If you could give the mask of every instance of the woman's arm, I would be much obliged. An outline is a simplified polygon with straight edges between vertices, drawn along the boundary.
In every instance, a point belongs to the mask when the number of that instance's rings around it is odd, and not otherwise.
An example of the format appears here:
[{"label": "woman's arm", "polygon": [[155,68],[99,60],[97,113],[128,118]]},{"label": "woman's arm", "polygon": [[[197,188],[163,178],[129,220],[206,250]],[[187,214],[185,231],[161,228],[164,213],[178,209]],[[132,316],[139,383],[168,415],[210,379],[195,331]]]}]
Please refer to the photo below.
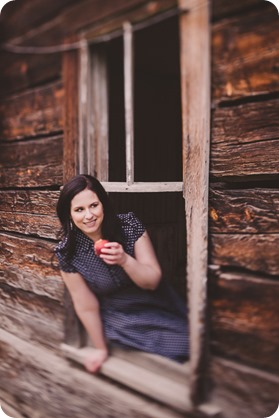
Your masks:
[{"label": "woman's arm", "polygon": [[85,362],[85,366],[89,372],[96,372],[108,356],[108,350],[103,331],[103,327],[100,314],[98,300],[92,291],[90,290],[82,277],[79,273],[68,273],[61,271],[62,278],[71,296],[77,316],[78,316],[88,333],[92,341],[95,348],[89,355]]},{"label": "woman's arm", "polygon": [[153,290],[158,286],[161,278],[161,269],[156,256],[150,239],[146,231],[136,242],[134,250],[135,258],[127,254],[120,243],[112,242],[105,244],[105,247],[101,251],[100,257],[108,264],[117,264],[121,266],[132,280],[141,288]]}]

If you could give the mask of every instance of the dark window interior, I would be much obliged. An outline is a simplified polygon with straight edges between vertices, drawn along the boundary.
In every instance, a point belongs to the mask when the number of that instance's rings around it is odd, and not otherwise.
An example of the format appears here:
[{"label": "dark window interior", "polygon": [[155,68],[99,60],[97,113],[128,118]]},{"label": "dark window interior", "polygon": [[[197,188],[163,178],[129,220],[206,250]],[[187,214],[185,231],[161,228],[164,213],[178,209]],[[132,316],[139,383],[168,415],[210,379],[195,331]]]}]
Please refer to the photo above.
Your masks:
[{"label": "dark window interior", "polygon": [[[135,154],[135,181],[149,181],[153,182],[172,181],[182,181],[182,146],[179,53],[178,23],[177,18],[172,18],[141,30],[134,32],[134,90]],[[168,192],[170,193],[110,193],[118,213],[132,211],[142,220],[146,227],[152,240],[165,277],[170,280],[181,295],[186,299],[186,249],[185,204],[181,193]],[[126,181],[125,166],[124,78],[123,73],[123,38],[118,38],[106,44],[107,61],[108,65],[109,99],[109,181]]]}]

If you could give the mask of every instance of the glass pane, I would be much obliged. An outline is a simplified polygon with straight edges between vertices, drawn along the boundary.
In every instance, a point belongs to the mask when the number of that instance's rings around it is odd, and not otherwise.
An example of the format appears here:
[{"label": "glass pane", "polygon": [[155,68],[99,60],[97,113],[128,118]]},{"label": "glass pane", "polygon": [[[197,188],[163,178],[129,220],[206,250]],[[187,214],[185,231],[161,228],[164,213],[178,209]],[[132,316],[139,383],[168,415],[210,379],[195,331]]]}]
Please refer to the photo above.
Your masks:
[{"label": "glass pane", "polygon": [[180,81],[178,18],[174,17],[134,33],[135,71],[134,121],[135,131],[135,181],[182,181],[182,135]]},{"label": "glass pane", "polygon": [[124,102],[124,80],[123,57],[123,38],[121,37],[110,41],[107,45],[107,62],[108,84],[108,95],[109,117],[109,181],[126,181],[125,147],[125,125]]}]

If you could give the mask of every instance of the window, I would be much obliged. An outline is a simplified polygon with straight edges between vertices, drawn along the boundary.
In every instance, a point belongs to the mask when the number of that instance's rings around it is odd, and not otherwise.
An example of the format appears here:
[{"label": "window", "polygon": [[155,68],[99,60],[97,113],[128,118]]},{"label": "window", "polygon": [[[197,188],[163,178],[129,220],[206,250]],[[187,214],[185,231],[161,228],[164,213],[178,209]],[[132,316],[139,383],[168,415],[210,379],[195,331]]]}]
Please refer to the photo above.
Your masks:
[{"label": "window", "polygon": [[[204,348],[204,327],[197,326],[204,318],[206,299],[207,241],[207,195],[209,120],[209,50],[208,11],[205,3],[202,7],[182,10],[176,7],[165,10],[143,7],[136,10],[103,26],[81,34],[83,45],[80,52],[79,109],[79,132],[78,171],[91,173],[97,176],[111,195],[119,211],[133,210],[147,226],[166,276],[174,277],[177,290],[186,298],[186,240],[187,244],[187,270],[189,293],[191,344],[191,363],[180,366],[169,360],[145,353],[124,353],[115,349],[112,358],[101,368],[104,374],[140,392],[181,411],[191,410],[191,400],[195,399],[196,389],[200,383],[198,371]],[[77,327],[77,339],[72,330],[69,334],[64,349],[68,356],[78,360],[86,348],[77,351],[69,344],[86,345],[86,338]],[[165,249],[170,236],[175,249],[170,256]],[[187,374],[194,386],[185,385]],[[199,71],[193,64],[194,59],[199,60]],[[163,389],[162,382],[166,384],[167,390]],[[69,317],[69,321],[77,319]]]}]

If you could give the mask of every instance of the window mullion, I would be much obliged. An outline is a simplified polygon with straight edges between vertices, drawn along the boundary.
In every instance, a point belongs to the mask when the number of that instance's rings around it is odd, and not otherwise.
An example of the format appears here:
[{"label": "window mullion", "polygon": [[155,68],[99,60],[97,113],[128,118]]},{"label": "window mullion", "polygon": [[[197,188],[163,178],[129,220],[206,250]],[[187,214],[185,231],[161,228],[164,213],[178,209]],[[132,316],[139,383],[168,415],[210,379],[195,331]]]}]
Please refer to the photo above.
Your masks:
[{"label": "window mullion", "polygon": [[124,90],[125,112],[125,119],[126,141],[126,181],[128,185],[133,184],[134,180],[134,124],[133,101],[133,37],[132,26],[128,21],[123,24],[124,38]]}]

